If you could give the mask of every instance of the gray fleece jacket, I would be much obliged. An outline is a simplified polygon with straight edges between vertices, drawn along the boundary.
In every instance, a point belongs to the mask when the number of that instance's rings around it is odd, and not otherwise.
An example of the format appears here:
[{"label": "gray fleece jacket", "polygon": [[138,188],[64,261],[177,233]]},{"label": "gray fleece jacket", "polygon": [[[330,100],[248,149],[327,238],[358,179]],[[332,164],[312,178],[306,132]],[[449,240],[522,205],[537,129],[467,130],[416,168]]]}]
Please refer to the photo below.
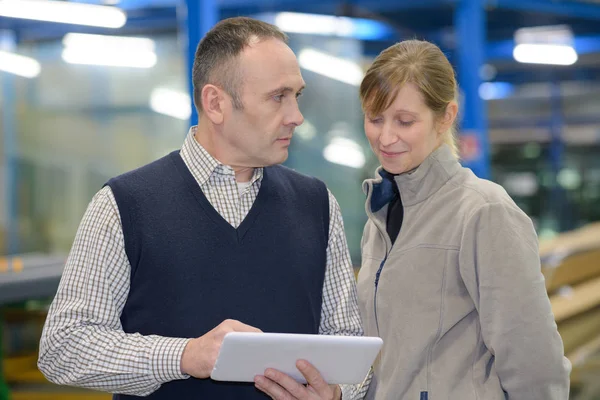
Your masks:
[{"label": "gray fleece jacket", "polygon": [[564,356],[563,345],[554,320],[541,271],[537,237],[530,219],[516,205],[500,185],[480,179],[457,162],[447,145],[435,150],[415,171],[395,177],[404,207],[404,221],[394,247],[386,231],[387,205],[375,212],[371,209],[373,193],[382,178],[365,180],[367,221],[362,240],[362,265],[358,280],[359,303],[366,336],[382,336],[384,344],[374,366],[374,377],[366,398],[380,400],[568,400],[570,363]]}]

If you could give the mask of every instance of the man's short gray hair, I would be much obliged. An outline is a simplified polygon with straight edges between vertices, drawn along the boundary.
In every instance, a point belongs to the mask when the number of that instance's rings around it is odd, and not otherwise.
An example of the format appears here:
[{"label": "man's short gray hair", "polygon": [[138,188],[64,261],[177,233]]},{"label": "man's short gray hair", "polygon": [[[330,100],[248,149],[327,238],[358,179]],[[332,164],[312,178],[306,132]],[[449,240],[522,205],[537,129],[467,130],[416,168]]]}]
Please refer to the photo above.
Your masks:
[{"label": "man's short gray hair", "polygon": [[238,55],[251,43],[273,38],[288,43],[288,36],[274,25],[247,17],[236,17],[223,20],[216,24],[205,36],[200,42],[196,50],[192,72],[193,92],[194,102],[199,115],[202,111],[202,90],[206,84],[212,84],[221,88],[232,97],[234,107],[240,110],[244,108],[240,95],[242,79],[237,60]]}]

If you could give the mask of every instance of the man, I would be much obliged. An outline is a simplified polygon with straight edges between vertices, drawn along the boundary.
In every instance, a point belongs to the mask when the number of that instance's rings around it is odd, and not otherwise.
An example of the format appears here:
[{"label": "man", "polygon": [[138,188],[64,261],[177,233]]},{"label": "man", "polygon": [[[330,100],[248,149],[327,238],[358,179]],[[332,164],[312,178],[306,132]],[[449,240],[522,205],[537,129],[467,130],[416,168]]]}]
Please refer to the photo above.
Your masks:
[{"label": "man", "polygon": [[272,370],[257,378],[256,385],[216,382],[209,380],[224,334],[234,331],[256,331],[358,335],[363,334],[356,303],[356,291],[339,206],[323,183],[278,165],[286,159],[294,128],[304,122],[296,101],[305,85],[295,56],[286,43],[288,38],[274,26],[247,18],[234,18],[219,22],[198,45],[193,68],[194,100],[200,116],[198,126],[191,129],[180,150],[141,168],[112,179],[95,196],[84,215],[42,335],[38,368],[54,383],[81,386],[117,393],[114,399],[128,399],[143,395],[153,399],[265,399],[264,391],[274,398],[326,399],[351,398],[357,388],[328,386],[313,367],[299,361],[299,368],[310,380],[306,387]]}]

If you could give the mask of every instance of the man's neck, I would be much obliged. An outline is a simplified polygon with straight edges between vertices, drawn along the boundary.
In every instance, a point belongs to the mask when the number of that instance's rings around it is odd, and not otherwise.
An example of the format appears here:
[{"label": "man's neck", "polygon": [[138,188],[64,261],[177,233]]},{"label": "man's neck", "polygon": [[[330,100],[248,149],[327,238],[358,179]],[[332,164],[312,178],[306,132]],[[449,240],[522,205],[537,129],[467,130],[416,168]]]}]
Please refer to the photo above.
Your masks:
[{"label": "man's neck", "polygon": [[233,166],[231,167],[233,168],[235,173],[236,181],[241,183],[250,181],[254,173],[254,168],[250,167],[245,167],[247,168],[241,167],[237,168]]},{"label": "man's neck", "polygon": [[199,122],[195,132],[194,139],[215,159],[222,164],[230,166],[234,170],[235,176],[237,182],[246,182],[250,181],[254,173],[254,167],[247,167],[237,166],[230,163],[224,158],[220,156],[218,149],[217,151],[218,146],[216,146],[213,139],[213,132],[211,132],[209,127],[203,126]]}]

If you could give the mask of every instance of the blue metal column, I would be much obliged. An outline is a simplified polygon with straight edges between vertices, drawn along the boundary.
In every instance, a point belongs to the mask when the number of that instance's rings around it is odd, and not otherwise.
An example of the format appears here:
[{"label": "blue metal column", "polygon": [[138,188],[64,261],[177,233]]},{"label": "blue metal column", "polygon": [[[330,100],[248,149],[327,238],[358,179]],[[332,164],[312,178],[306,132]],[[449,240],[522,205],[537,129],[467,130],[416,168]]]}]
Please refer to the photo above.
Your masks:
[{"label": "blue metal column", "polygon": [[[7,73],[0,73],[0,77],[2,85],[3,100],[1,114],[3,138],[4,178],[4,199],[2,199],[4,206],[3,214],[5,218],[6,234],[6,242],[5,244],[6,254],[12,255],[18,253],[17,198],[18,194],[17,181],[17,144],[15,94],[15,79],[14,75]],[[0,31],[0,49],[13,52],[16,47],[16,42],[14,34],[9,31]]]},{"label": "blue metal column", "polygon": [[559,82],[553,82],[551,85],[551,95],[550,99],[551,105],[551,112],[550,127],[551,139],[549,155],[549,161],[553,177],[552,182],[551,197],[548,210],[549,217],[556,220],[556,224],[555,228],[560,232],[567,230],[574,229],[576,226],[572,213],[571,207],[568,206],[568,201],[565,190],[558,182],[558,177],[563,165],[564,147],[565,149],[564,141],[562,137],[562,131],[564,127],[564,118],[562,104],[561,88]]},{"label": "blue metal column", "polygon": [[484,64],[486,35],[486,12],[483,6],[483,0],[458,0],[455,12],[455,25],[457,40],[457,48],[458,78],[463,97],[462,110],[462,121],[459,128],[463,160],[463,165],[471,169],[478,177],[490,179],[490,162],[486,103],[479,97],[479,87],[481,83],[480,68]]},{"label": "blue metal column", "polygon": [[[187,67],[189,92],[193,103],[192,71],[195,53],[198,44],[204,36],[218,21],[218,7],[217,0],[186,0],[185,3],[186,8],[185,17],[181,19],[182,31],[187,33],[186,42]],[[190,118],[190,125],[196,125],[198,120],[198,115],[192,103],[192,114]]]},{"label": "blue metal column", "polygon": [[537,0],[488,0],[489,6],[506,9],[520,10],[548,14],[554,14],[564,18],[565,17],[581,18],[589,20],[600,20],[600,6],[591,2],[579,1],[559,1]]}]

